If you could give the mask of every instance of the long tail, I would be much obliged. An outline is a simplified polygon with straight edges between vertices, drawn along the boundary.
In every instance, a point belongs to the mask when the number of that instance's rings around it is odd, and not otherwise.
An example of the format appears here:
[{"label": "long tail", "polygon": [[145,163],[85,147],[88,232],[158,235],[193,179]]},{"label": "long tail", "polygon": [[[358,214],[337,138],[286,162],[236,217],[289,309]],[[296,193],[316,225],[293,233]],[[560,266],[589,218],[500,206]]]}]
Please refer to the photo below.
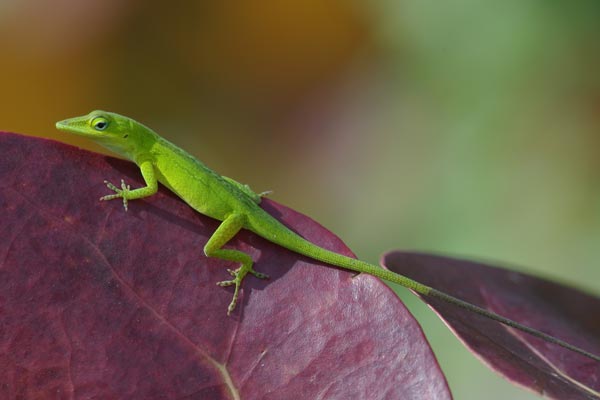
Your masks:
[{"label": "long tail", "polygon": [[[437,298],[454,305],[501,323],[505,325],[575,352],[592,359],[600,362],[600,356],[591,353],[555,337],[524,325],[505,317],[442,292],[404,276],[378,266],[332,252],[318,246],[291,232],[292,236],[288,236],[278,244],[293,251],[311,258],[342,268],[372,275],[387,281],[396,283],[420,294]],[[290,246],[284,243],[291,243]],[[277,240],[272,240],[277,243]]]}]

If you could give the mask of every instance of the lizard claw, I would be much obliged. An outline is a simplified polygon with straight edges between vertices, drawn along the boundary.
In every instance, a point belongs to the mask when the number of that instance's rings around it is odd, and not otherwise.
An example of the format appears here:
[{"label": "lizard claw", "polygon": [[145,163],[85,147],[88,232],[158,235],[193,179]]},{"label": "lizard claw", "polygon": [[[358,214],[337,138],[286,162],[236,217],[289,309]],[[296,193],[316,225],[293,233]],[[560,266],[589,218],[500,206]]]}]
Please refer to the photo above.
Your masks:
[{"label": "lizard claw", "polygon": [[251,265],[243,265],[243,266],[235,270],[228,269],[228,271],[235,279],[217,282],[217,285],[223,287],[231,286],[235,286],[233,297],[228,307],[227,315],[229,316],[235,308],[239,295],[239,291],[242,282],[245,276],[249,273],[260,279],[267,279],[270,277],[268,275],[258,272],[252,269]]},{"label": "lizard claw", "polygon": [[122,178],[121,183],[121,187],[120,189],[110,182],[106,180],[104,182],[107,187],[115,192],[114,194],[102,196],[99,201],[105,201],[114,199],[119,198],[123,198],[123,204],[125,211],[128,211],[128,202],[127,195],[130,191],[130,185],[125,184],[124,180]]},{"label": "lizard claw", "polygon": [[258,195],[260,198],[268,196],[274,193],[274,191],[272,190],[266,190],[268,191],[264,191],[258,194]]}]

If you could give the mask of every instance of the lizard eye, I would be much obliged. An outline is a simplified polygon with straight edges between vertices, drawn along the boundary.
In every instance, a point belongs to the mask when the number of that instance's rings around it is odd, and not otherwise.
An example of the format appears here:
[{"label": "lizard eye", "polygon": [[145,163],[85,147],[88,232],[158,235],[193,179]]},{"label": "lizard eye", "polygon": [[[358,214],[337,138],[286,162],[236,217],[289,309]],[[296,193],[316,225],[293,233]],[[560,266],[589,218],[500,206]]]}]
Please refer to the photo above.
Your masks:
[{"label": "lizard eye", "polygon": [[96,129],[98,131],[102,131],[106,129],[108,126],[108,122],[105,118],[101,117],[97,117],[92,120],[91,124],[95,130]]}]

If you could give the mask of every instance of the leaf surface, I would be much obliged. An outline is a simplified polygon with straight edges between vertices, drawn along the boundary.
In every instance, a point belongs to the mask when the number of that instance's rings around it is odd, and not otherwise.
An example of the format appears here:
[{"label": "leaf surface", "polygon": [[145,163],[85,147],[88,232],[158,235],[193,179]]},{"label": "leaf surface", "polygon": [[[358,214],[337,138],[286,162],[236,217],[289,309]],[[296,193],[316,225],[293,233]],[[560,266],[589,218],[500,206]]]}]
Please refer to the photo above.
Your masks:
[{"label": "leaf surface", "polygon": [[[600,354],[600,299],[563,285],[521,273],[480,263],[433,255],[404,252],[390,252],[383,257],[383,264],[391,270],[421,282],[429,286],[566,341],[594,354]],[[591,359],[459,308],[427,296],[419,296],[438,314],[465,345],[489,366],[514,383],[551,398],[562,399],[600,399],[600,363]]]},{"label": "leaf surface", "polygon": [[[393,293],[380,281],[316,263],[272,244],[248,232],[242,232],[228,245],[250,253],[256,261],[255,268],[272,276],[267,282],[248,276],[234,314],[228,318],[225,312],[233,291],[214,284],[229,277],[225,269],[238,266],[203,256],[202,248],[219,223],[197,213],[163,188],[153,197],[131,202],[126,213],[119,200],[100,202],[97,198],[109,192],[102,183],[105,178],[116,184],[123,178],[134,188],[143,185],[136,165],[55,142],[0,132],[0,312],[0,398],[153,399],[274,399],[297,398],[324,399],[450,399],[447,384],[419,326]],[[352,255],[339,239],[307,217],[266,199],[264,208],[308,239],[340,253]]]}]

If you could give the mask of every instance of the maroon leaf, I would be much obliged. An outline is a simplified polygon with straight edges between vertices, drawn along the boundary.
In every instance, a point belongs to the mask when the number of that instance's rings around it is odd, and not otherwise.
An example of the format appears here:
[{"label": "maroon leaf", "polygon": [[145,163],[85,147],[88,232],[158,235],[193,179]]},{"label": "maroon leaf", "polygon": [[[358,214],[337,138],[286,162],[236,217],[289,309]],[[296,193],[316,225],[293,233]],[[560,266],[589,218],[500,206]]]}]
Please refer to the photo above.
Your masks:
[{"label": "maroon leaf", "polygon": [[[559,284],[513,271],[468,261],[424,254],[393,252],[384,256],[383,262],[389,269],[459,298],[559,338],[595,354],[600,354],[600,299]],[[477,315],[427,296],[419,296],[437,312],[460,339],[489,366],[513,382],[552,398],[563,399],[600,399],[600,363],[593,360]]]},{"label": "maroon leaf", "polygon": [[[133,164],[84,151],[56,142],[0,133],[0,212],[0,398],[197,399],[244,399],[321,398],[325,399],[451,398],[445,380],[419,327],[395,295],[378,280],[327,267],[276,246],[244,231],[229,245],[249,252],[257,260],[256,269],[272,276],[269,282],[247,277],[238,307],[230,318],[225,314],[233,289],[217,287],[215,282],[229,278],[225,268],[235,265],[203,257],[202,248],[218,222],[200,215],[162,188],[153,198],[132,202],[127,213],[119,201],[99,202],[97,198],[107,193],[103,179],[118,183],[122,177],[135,188],[141,185],[139,172]],[[338,238],[306,217],[273,202],[265,201],[263,207],[307,238],[340,253],[351,254]]]}]

